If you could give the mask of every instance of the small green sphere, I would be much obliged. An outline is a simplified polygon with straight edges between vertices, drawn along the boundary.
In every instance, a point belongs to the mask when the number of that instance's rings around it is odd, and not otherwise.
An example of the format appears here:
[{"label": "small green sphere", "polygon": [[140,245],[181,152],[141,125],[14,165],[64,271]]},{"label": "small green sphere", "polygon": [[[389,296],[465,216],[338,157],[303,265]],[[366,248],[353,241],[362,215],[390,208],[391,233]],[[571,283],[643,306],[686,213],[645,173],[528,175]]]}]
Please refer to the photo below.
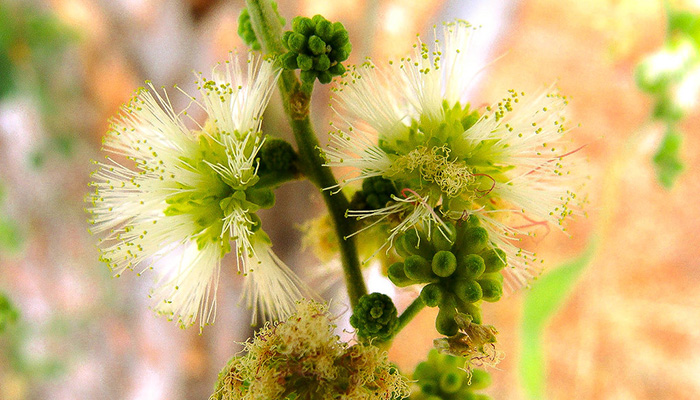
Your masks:
[{"label": "small green sphere", "polygon": [[437,276],[442,277],[447,277],[453,274],[457,267],[457,260],[454,254],[448,251],[439,251],[433,256],[431,266],[432,264],[432,270]]}]

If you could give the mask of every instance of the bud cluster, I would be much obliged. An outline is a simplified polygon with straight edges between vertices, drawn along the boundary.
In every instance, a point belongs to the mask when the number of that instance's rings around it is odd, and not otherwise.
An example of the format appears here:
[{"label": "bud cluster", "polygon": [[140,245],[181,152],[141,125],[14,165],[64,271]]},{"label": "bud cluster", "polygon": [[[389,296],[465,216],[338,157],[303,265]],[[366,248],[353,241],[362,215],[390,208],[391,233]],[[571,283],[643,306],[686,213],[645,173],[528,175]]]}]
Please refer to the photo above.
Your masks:
[{"label": "bud cluster", "polygon": [[312,18],[302,17],[295,17],[292,22],[292,31],[285,32],[282,38],[282,43],[289,51],[282,58],[283,67],[291,70],[300,69],[302,82],[312,83],[317,79],[324,84],[330,83],[333,77],[341,75],[345,72],[345,67],[340,63],[348,59],[351,49],[348,33],[342,23],[338,22],[332,23],[320,15],[316,15]]},{"label": "bud cluster", "polygon": [[477,369],[471,371],[471,377],[463,367],[465,361],[463,358],[445,354],[441,354],[438,350],[434,349],[429,352],[427,360],[418,364],[412,377],[420,387],[420,391],[411,395],[411,400],[462,400],[466,399],[473,400],[485,400],[490,399],[487,395],[473,393],[474,391],[483,389],[489,386],[491,382],[490,376],[487,372]]},{"label": "bud cluster", "polygon": [[361,297],[350,319],[350,324],[357,329],[357,334],[360,339],[376,339],[380,341],[384,341],[392,337],[398,325],[398,319],[397,310],[390,297],[380,293],[375,292]]},{"label": "bud cluster", "polygon": [[439,333],[448,336],[454,336],[458,330],[455,318],[457,312],[470,315],[475,323],[481,323],[480,311],[478,303],[481,300],[492,302],[498,301],[503,294],[503,276],[498,272],[506,266],[506,256],[504,252],[490,244],[487,231],[478,224],[478,220],[471,218],[468,223],[454,224],[446,223],[446,228],[432,234],[430,239],[422,232],[416,229],[410,230],[398,237],[395,244],[396,251],[403,257],[405,261],[395,263],[389,267],[388,274],[391,281],[400,288],[415,284],[425,284],[420,295],[427,306],[440,308],[436,321],[436,327]]}]

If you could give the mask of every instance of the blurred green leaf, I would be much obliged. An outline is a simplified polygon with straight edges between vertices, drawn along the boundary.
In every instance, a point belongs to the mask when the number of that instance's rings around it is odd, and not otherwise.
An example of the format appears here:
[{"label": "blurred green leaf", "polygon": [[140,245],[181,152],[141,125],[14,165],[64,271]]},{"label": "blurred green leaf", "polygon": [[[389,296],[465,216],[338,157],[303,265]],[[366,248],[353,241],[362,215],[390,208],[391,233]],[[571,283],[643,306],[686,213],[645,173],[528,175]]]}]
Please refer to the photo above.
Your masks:
[{"label": "blurred green leaf", "polygon": [[545,355],[542,340],[542,334],[547,324],[552,317],[561,307],[569,296],[577,280],[585,268],[592,260],[597,247],[597,241],[592,239],[581,255],[550,271],[542,276],[532,284],[532,288],[526,293],[524,304],[522,327],[522,348],[520,364],[520,373],[522,382],[528,398],[535,399],[543,399],[545,394],[546,378]]},{"label": "blurred green leaf", "polygon": [[0,47],[0,100],[12,92],[15,88],[14,69],[11,61],[7,52],[5,48]]},{"label": "blurred green leaf", "polygon": [[684,165],[680,158],[680,150],[682,142],[682,137],[677,131],[668,131],[662,141],[656,154],[654,155],[653,160],[656,169],[658,181],[666,188],[669,189],[673,186],[679,175],[684,169]]},{"label": "blurred green leaf", "polygon": [[0,216],[0,250],[7,253],[16,254],[21,250],[24,239],[20,229],[16,222],[4,216]]},{"label": "blurred green leaf", "polygon": [[0,293],[0,333],[3,333],[9,325],[14,323],[18,320],[19,316],[19,312],[13,305],[5,294]]}]

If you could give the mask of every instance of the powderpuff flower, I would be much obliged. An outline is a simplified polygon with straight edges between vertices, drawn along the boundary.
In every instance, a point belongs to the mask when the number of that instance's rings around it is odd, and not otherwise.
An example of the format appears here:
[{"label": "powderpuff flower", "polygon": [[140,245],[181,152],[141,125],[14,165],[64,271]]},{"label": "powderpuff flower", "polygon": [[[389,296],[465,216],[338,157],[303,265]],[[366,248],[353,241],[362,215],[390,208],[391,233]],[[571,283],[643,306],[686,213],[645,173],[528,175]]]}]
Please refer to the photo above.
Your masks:
[{"label": "powderpuff flower", "polygon": [[104,150],[116,156],[97,163],[98,168],[93,175],[95,192],[89,197],[91,232],[103,234],[100,243],[101,258],[117,276],[128,270],[154,269],[159,277],[151,293],[156,312],[177,320],[183,328],[199,320],[201,327],[215,320],[216,294],[222,259],[234,247],[239,272],[246,275],[245,294],[254,310],[253,323],[259,311],[265,318],[284,319],[307,290],[287,266],[273,254],[269,238],[260,228],[260,221],[255,212],[274,204],[274,194],[270,188],[258,187],[256,155],[265,141],[261,131],[261,119],[279,74],[271,62],[250,56],[245,75],[235,58],[215,67],[211,80],[198,75],[197,81],[202,100],[191,99],[208,114],[206,123],[190,130],[185,123],[187,112],[176,113],[166,93],[161,94],[149,83],[147,88],[141,88],[113,122],[104,140]]},{"label": "powderpuff flower", "polygon": [[335,100],[341,107],[342,127],[331,133],[330,145],[326,150],[327,166],[350,167],[350,173],[341,178],[339,188],[353,181],[375,177],[390,180],[397,189],[385,207],[350,211],[349,216],[393,223],[389,237],[389,244],[398,235],[410,229],[422,229],[430,234],[431,229],[445,234],[445,220],[458,221],[474,216],[480,220],[494,244],[506,251],[512,267],[508,286],[521,286],[531,276],[533,255],[518,248],[512,243],[517,236],[528,232],[527,228],[555,224],[560,226],[575,211],[576,195],[572,190],[571,153],[562,147],[561,139],[566,133],[564,111],[567,101],[564,96],[544,91],[531,95],[512,90],[499,102],[482,110],[471,109],[464,96],[473,77],[464,73],[469,67],[469,43],[475,29],[464,21],[444,25],[444,42],[436,40],[433,51],[418,39],[412,56],[379,67],[370,61],[351,69],[336,91]]}]

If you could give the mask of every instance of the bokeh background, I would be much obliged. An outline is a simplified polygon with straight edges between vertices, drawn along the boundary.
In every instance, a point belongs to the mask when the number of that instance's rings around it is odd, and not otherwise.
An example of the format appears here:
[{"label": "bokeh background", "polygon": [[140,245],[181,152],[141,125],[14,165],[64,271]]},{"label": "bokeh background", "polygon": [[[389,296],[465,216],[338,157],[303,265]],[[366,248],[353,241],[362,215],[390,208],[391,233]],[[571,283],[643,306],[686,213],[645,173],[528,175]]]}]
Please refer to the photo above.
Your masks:
[{"label": "bokeh background", "polygon": [[[553,399],[700,399],[700,115],[694,105],[698,83],[683,88],[682,112],[672,125],[683,136],[678,155],[686,168],[671,187],[661,185],[652,159],[664,141],[668,126],[659,115],[658,98],[640,89],[634,75],[638,64],[668,44],[668,6],[700,14],[700,4],[643,0],[418,0],[279,1],[279,10],[289,23],[294,15],[321,15],[345,23],[354,46],[350,62],[398,57],[408,52],[417,32],[429,39],[435,24],[460,18],[482,27],[474,38],[472,72],[482,69],[469,93],[473,105],[496,102],[510,89],[532,91],[555,84],[570,100],[571,140],[586,160],[587,216],[574,219],[566,233],[553,231],[525,244],[545,260],[546,271],[571,270],[571,280],[554,281],[551,298],[531,296],[548,272],[531,286],[485,308],[484,318],[497,327],[506,359],[493,372],[493,384],[486,392],[500,400],[544,396]],[[216,61],[226,60],[229,50],[246,50],[235,31],[243,0],[2,0],[0,10],[0,329],[0,399],[204,399],[211,393],[218,372],[252,332],[247,309],[236,307],[241,282],[232,265],[221,276],[217,322],[200,336],[196,328],[182,330],[149,310],[148,290],[154,277],[130,273],[116,280],[99,260],[94,238],[88,233],[84,204],[94,160],[101,159],[100,144],[110,119],[146,79],[168,88],[175,84],[192,91],[195,71],[209,72]],[[294,182],[280,188],[276,207],[262,216],[279,256],[303,275],[318,264],[309,250],[302,249],[298,227],[322,211],[322,203],[311,184]],[[433,310],[427,310],[399,335],[389,357],[408,373],[424,358],[436,335]],[[330,91],[322,87],[315,92],[314,121],[323,135],[334,116],[328,107]],[[265,131],[283,138],[291,138],[276,97],[266,113]],[[392,293],[400,310],[416,293],[395,292],[372,271],[370,288]],[[558,295],[562,298],[550,319],[534,328],[529,322]],[[537,365],[543,365],[544,387],[533,389],[534,378],[523,378],[537,373]],[[176,108],[188,105],[188,99],[171,89]],[[335,292],[340,311],[345,300]]]}]

